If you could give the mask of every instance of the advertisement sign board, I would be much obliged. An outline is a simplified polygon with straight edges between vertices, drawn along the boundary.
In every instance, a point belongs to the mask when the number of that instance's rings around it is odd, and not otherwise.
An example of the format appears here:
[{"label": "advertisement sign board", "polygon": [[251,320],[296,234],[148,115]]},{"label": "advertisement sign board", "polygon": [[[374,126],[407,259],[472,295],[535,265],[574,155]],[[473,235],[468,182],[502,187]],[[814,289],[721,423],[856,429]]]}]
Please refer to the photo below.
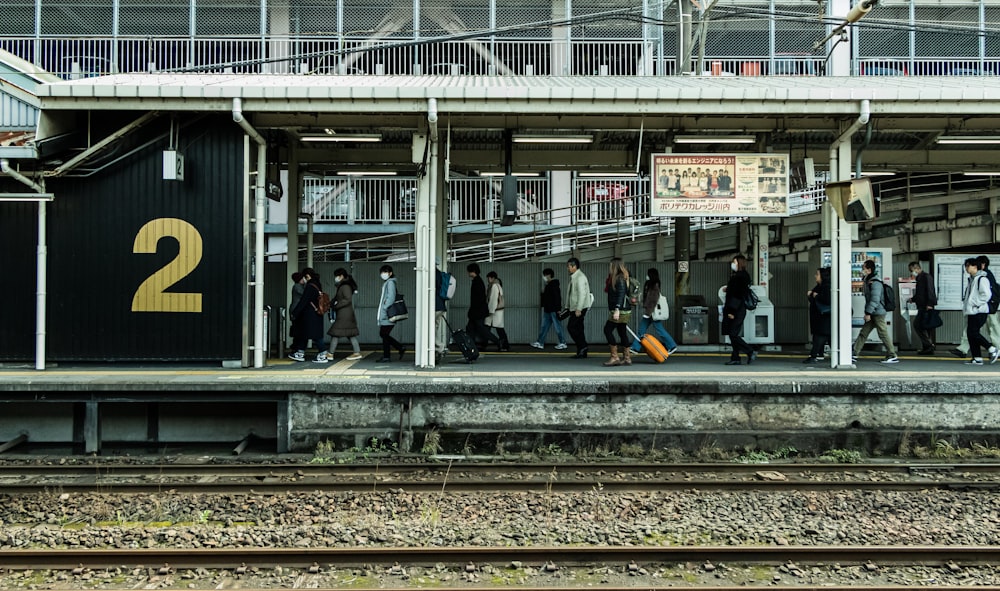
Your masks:
[{"label": "advertisement sign board", "polygon": [[653,178],[650,211],[653,216],[695,217],[758,216],[769,217],[788,217],[789,159],[788,154],[653,154],[651,168]]}]

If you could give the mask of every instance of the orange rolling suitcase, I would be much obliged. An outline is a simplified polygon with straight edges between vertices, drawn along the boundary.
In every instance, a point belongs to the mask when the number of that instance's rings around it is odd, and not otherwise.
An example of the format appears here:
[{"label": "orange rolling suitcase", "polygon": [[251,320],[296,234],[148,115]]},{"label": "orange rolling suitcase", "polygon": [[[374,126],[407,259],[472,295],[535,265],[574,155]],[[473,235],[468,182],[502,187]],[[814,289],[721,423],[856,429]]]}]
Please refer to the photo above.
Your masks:
[{"label": "orange rolling suitcase", "polygon": [[663,363],[669,357],[669,353],[662,343],[654,336],[648,333],[644,334],[641,338],[632,330],[630,326],[626,325],[628,331],[633,338],[639,340],[641,347],[648,357],[657,363]]}]

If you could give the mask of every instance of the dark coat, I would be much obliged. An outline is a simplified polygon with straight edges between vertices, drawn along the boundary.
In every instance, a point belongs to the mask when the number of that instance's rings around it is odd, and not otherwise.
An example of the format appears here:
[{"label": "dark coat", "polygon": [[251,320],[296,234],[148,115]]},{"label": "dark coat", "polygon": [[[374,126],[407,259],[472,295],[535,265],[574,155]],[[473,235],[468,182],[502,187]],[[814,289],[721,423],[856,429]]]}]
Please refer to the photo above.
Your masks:
[{"label": "dark coat", "polygon": [[[810,319],[810,330],[813,335],[831,336],[831,297],[830,288],[827,283],[821,282],[815,285],[811,291],[817,295],[810,297],[809,317]],[[821,305],[826,311],[825,313],[820,310]]]},{"label": "dark coat", "polygon": [[618,276],[613,287],[611,283],[612,278],[610,275],[606,278],[605,291],[607,294],[608,310],[612,311],[616,309],[622,311],[631,310],[631,302],[629,296],[628,281],[624,275]]},{"label": "dark coat", "polygon": [[[723,312],[722,329],[724,333],[728,334],[730,330],[730,326],[734,324],[741,326],[746,316],[747,310],[745,304],[745,299],[750,291],[751,281],[749,274],[745,271],[733,272],[727,284],[725,301]],[[733,315],[733,319],[728,318],[729,313]]]},{"label": "dark coat", "polygon": [[489,314],[486,286],[484,281],[480,275],[476,275],[472,280],[470,291],[470,302],[467,317],[471,320],[485,319]]},{"label": "dark coat", "polygon": [[561,296],[561,288],[558,280],[554,278],[546,283],[541,296],[541,304],[544,312],[548,313],[560,311],[562,307]]},{"label": "dark coat", "polygon": [[916,284],[912,299],[918,310],[926,310],[927,306],[937,306],[937,297],[931,275],[927,272],[921,271],[916,277]]},{"label": "dark coat", "polygon": [[327,334],[337,338],[356,336],[360,335],[353,304],[354,286],[352,282],[344,281],[338,287],[332,303],[332,307],[336,313],[334,322],[328,330]]},{"label": "dark coat", "polygon": [[312,340],[315,344],[324,341],[324,317],[316,312],[319,296],[323,286],[315,279],[306,284],[303,294],[293,313],[301,327],[303,337]]}]

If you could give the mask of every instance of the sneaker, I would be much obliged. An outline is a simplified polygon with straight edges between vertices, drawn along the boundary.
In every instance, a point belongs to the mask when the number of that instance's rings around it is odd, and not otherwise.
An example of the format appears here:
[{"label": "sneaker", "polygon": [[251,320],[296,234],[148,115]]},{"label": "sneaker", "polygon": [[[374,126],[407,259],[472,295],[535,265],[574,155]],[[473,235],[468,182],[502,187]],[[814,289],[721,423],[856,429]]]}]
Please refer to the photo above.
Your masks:
[{"label": "sneaker", "polygon": [[995,364],[1000,356],[1000,349],[994,346],[990,348],[990,363]]},{"label": "sneaker", "polygon": [[935,353],[935,349],[932,347],[928,347],[920,350],[918,352],[919,355],[932,355]]},{"label": "sneaker", "polygon": [[881,361],[881,363],[886,364],[894,364],[899,363],[899,358],[896,356],[889,356],[887,357]]},{"label": "sneaker", "polygon": [[668,354],[671,355],[675,354],[678,350],[679,347],[676,346],[668,350]]},{"label": "sneaker", "polygon": [[290,354],[289,353],[288,358],[294,361],[301,362],[305,362],[304,351],[297,351]]},{"label": "sneaker", "polygon": [[568,345],[565,343],[560,343],[555,346],[556,351],[557,350],[564,350],[568,348]]},{"label": "sneaker", "polygon": [[541,343],[536,341],[531,343],[530,346],[537,349],[544,349],[544,345]]},{"label": "sneaker", "polygon": [[979,358],[973,358],[969,360],[964,362],[965,365],[969,365],[980,366],[984,365],[983,359]]},{"label": "sneaker", "polygon": [[345,359],[349,360],[353,360],[351,361],[363,359],[363,355],[360,353],[354,353],[352,354]]},{"label": "sneaker", "polygon": [[858,357],[856,356],[852,356],[851,358],[851,362],[854,364],[858,363]]},{"label": "sneaker", "polygon": [[949,350],[951,351],[949,352],[957,357],[962,358],[969,356],[968,355],[968,354],[957,348]]},{"label": "sneaker", "polygon": [[816,357],[810,357],[802,361],[803,364],[817,364],[818,362],[818,358]]},{"label": "sneaker", "polygon": [[313,361],[315,363],[319,363],[324,364],[329,362],[331,356],[328,356],[326,352],[320,352],[317,356]]}]

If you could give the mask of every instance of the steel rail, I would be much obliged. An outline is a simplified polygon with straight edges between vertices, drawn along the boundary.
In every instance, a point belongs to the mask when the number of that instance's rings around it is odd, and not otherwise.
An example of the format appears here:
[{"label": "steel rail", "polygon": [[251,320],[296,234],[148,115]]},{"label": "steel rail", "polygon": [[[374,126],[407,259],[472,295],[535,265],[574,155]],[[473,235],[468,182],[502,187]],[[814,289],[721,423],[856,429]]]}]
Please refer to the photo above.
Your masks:
[{"label": "steel rail", "polygon": [[667,463],[643,462],[630,463],[574,462],[467,462],[456,458],[438,462],[378,462],[343,464],[306,463],[216,464],[186,463],[160,464],[70,464],[50,465],[28,464],[0,464],[0,476],[40,474],[44,475],[87,470],[102,474],[147,476],[153,474],[189,473],[194,470],[210,471],[218,475],[256,476],[265,473],[276,475],[317,475],[446,472],[491,473],[500,471],[538,473],[575,471],[585,473],[601,472],[640,473],[663,472],[723,472],[744,473],[765,470],[831,473],[835,472],[942,473],[961,471],[984,472],[1000,472],[1000,463],[986,462],[916,462],[844,464],[779,462],[751,464],[735,463]]},{"label": "steel rail", "polygon": [[84,482],[12,483],[0,483],[0,494],[17,495],[51,492],[154,493],[169,490],[176,493],[244,493],[257,494],[305,491],[344,492],[396,492],[403,491],[415,493],[520,492],[558,492],[562,493],[594,491],[609,492],[651,492],[695,490],[772,492],[789,491],[837,491],[846,490],[911,491],[934,490],[997,492],[1000,488],[1000,482],[936,481],[897,482],[887,481],[856,481],[824,482],[795,480],[777,481],[759,480],[738,482],[714,480],[572,481],[524,480],[506,481],[433,480],[417,481],[395,480],[366,480],[346,482],[320,479],[311,479],[306,481],[284,482],[181,482],[172,480],[137,482],[105,481]]},{"label": "steel rail", "polygon": [[[441,589],[468,589],[478,591],[510,591],[515,588],[519,591],[632,591],[697,589],[697,591],[747,591],[755,588],[764,589],[772,588],[764,585],[728,586],[714,586],[694,585],[684,586],[676,584],[646,584],[626,586],[612,585],[588,584],[577,586],[559,583],[551,586],[526,586],[522,585],[501,587],[485,587],[476,584],[437,586]],[[796,583],[783,587],[792,591],[1000,591],[1000,586],[973,585],[965,586],[914,585],[882,585],[876,584],[850,585],[800,584]],[[381,586],[367,587],[353,584],[349,587],[353,591],[363,591],[368,589],[382,591],[413,591],[424,587],[415,584],[413,587],[385,587]],[[343,587],[337,588],[309,587],[310,591],[344,591]],[[275,588],[262,588],[238,587],[242,591],[274,591]],[[213,591],[219,587],[200,588],[186,587],[186,591]]]},{"label": "steel rail", "polygon": [[1000,563],[1000,546],[743,546],[699,546],[679,547],[633,546],[533,547],[403,547],[299,548],[86,549],[49,550],[21,549],[0,551],[0,561],[8,570],[53,569],[134,567],[203,568],[233,568],[249,566],[257,568],[281,567],[392,565],[397,564],[426,566],[440,564],[463,566],[469,564],[522,562],[546,565],[551,564],[557,567],[599,563],[603,564],[705,562],[785,564],[789,562],[809,564],[943,565],[953,563],[963,565]]}]

